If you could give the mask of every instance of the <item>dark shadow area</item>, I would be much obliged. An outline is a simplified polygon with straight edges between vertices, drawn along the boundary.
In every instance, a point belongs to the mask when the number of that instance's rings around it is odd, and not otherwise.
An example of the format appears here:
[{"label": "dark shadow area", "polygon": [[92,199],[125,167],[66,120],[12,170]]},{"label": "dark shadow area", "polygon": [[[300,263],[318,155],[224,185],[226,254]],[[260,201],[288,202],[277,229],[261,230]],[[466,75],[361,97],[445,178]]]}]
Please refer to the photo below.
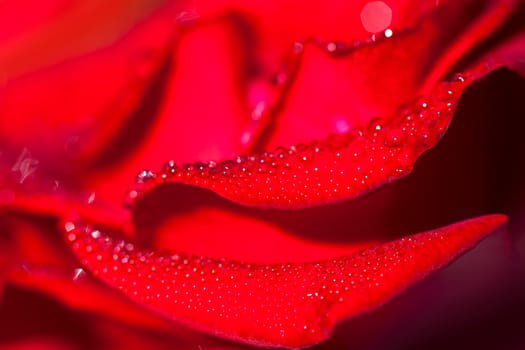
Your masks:
[{"label": "dark shadow area", "polygon": [[[521,349],[525,338],[523,331],[525,324],[525,284],[518,279],[525,271],[522,267],[518,267],[506,256],[493,254],[501,237],[501,233],[484,241],[473,250],[461,257],[453,264],[413,286],[390,302],[376,310],[344,322],[338,326],[332,338],[314,349],[394,350],[439,349]],[[474,273],[468,271],[484,271]]]},{"label": "dark shadow area", "polygon": [[68,344],[77,349],[92,349],[97,347],[96,332],[91,331],[89,325],[82,316],[51,298],[29,290],[12,287],[8,285],[4,291],[3,301],[0,305],[0,343],[4,344],[12,342],[43,339],[55,341],[59,344]]},{"label": "dark shadow area", "polygon": [[[525,8],[520,7],[510,15],[496,32],[481,43],[479,45],[468,52],[458,61],[450,71],[451,72],[460,72],[477,60],[478,58],[483,56],[484,53],[493,51],[506,40],[517,34],[522,30],[521,28],[525,18]],[[493,7],[494,3],[487,2]]]}]

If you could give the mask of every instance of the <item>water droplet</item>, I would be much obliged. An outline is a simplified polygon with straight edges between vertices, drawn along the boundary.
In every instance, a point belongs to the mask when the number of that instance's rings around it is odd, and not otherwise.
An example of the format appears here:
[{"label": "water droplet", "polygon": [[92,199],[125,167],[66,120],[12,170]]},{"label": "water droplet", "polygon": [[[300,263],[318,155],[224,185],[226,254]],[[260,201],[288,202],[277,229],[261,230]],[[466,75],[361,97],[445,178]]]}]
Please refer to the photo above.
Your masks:
[{"label": "water droplet", "polygon": [[173,174],[176,172],[177,168],[177,166],[174,160],[171,160],[163,164],[162,169],[162,170],[164,173]]},{"label": "water droplet", "polygon": [[378,117],[374,118],[373,118],[368,122],[367,126],[367,130],[369,133],[376,134],[382,130],[383,128],[383,121]]},{"label": "water droplet", "polygon": [[388,130],[385,136],[384,142],[385,146],[390,147],[397,147],[401,146],[405,139],[405,135],[404,134],[401,130],[397,129],[392,129],[394,130]]},{"label": "water droplet", "polygon": [[65,228],[66,232],[70,232],[74,230],[75,230],[76,227],[74,223],[72,222],[66,222],[64,225],[64,230]]},{"label": "water droplet", "polygon": [[429,99],[425,97],[421,97],[423,98],[419,98],[418,102],[416,103],[416,107],[425,109],[429,107]]},{"label": "water droplet", "polygon": [[287,158],[288,154],[288,149],[284,147],[279,147],[275,149],[273,153],[275,158],[279,160],[283,160]]},{"label": "water droplet", "polygon": [[432,133],[426,127],[422,127],[420,131],[419,132],[419,141],[422,146],[429,146],[433,144],[434,142],[433,138],[431,137]]},{"label": "water droplet", "polygon": [[205,177],[208,175],[209,165],[208,163],[201,162],[197,162],[193,164],[193,168],[197,175],[201,177]]},{"label": "water droplet", "polygon": [[234,171],[234,169],[237,163],[236,161],[227,160],[225,161],[220,162],[218,168],[220,169],[220,173],[225,177],[230,177],[233,175]]},{"label": "water droplet", "polygon": [[75,282],[79,282],[83,281],[86,277],[86,272],[82,269],[84,268],[75,268],[73,272],[73,275],[72,280]]},{"label": "water droplet", "polygon": [[138,184],[142,184],[147,182],[155,178],[155,174],[152,171],[148,170],[142,170],[142,171],[138,173],[136,177],[136,181]]},{"label": "water droplet", "polygon": [[466,80],[465,76],[462,74],[455,74],[451,80],[452,83],[464,83]]},{"label": "water droplet", "polygon": [[194,167],[192,163],[183,163],[181,168],[182,176],[183,176],[187,179],[189,179],[193,178],[195,174],[194,169]]}]

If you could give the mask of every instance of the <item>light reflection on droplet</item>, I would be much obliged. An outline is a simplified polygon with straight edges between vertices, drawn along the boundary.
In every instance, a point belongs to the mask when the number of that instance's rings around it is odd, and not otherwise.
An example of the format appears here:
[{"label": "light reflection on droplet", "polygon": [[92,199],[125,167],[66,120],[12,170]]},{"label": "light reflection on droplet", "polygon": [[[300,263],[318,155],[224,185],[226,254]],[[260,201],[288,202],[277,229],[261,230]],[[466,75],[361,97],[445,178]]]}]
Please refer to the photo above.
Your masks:
[{"label": "light reflection on droplet", "polygon": [[136,180],[137,183],[145,183],[155,177],[155,174],[150,170],[145,169],[145,170],[140,171],[137,175]]},{"label": "light reflection on droplet", "polygon": [[72,222],[66,222],[64,225],[64,227],[66,231],[66,232],[70,232],[74,230],[76,227],[74,223]]},{"label": "light reflection on droplet", "polygon": [[378,33],[383,31],[388,28],[391,24],[392,20],[392,10],[385,2],[381,1],[372,1],[367,3],[366,3],[361,12],[360,16],[361,22],[365,30],[371,33]]},{"label": "light reflection on droplet", "polygon": [[79,282],[83,280],[86,276],[86,273],[83,268],[75,268],[73,274],[72,280],[75,282]]}]

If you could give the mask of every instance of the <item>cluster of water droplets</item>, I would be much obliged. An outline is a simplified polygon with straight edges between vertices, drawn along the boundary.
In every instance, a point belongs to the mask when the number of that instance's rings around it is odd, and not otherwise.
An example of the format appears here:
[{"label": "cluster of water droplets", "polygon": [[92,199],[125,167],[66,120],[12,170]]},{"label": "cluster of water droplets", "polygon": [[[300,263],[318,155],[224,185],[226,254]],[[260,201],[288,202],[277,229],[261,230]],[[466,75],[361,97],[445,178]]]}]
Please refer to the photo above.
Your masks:
[{"label": "cluster of water droplets", "polygon": [[356,197],[385,183],[407,174],[420,154],[438,142],[448,126],[467,78],[458,74],[449,82],[440,83],[430,96],[417,99],[414,103],[400,109],[390,118],[374,118],[361,128],[353,128],[342,134],[333,134],[324,139],[251,155],[242,155],[230,160],[178,164],[173,161],[166,162],[160,171],[142,170],[137,177],[137,187],[129,193],[128,203],[132,203],[140,196],[159,184],[167,182],[179,182],[207,188],[227,198],[244,204],[280,207],[300,207]]},{"label": "cluster of water droplets", "polygon": [[296,263],[257,264],[193,255],[175,251],[149,251],[119,239],[111,238],[101,230],[71,221],[64,224],[66,239],[83,264],[98,277],[131,298],[167,316],[206,328],[225,336],[257,344],[299,346],[315,343],[325,338],[337,321],[377,307],[416,281],[444,265],[475,242],[502,218],[475,219],[443,228],[415,235],[363,250],[348,256],[312,262]]},{"label": "cluster of water droplets", "polygon": [[394,36],[394,32],[390,29],[385,30],[377,33],[372,34],[366,38],[362,40],[355,40],[350,42],[336,41],[326,41],[318,38],[314,39],[314,44],[322,50],[329,54],[333,56],[344,56],[349,54],[357,49],[359,49],[367,45],[380,42],[384,40],[392,38]]},{"label": "cluster of water droplets", "polygon": [[[176,318],[209,326],[228,335],[244,334],[256,341],[271,344],[289,343],[293,345],[318,341],[326,336],[337,319],[327,319],[328,311],[336,313],[332,317],[359,312],[361,308],[380,303],[381,296],[373,291],[385,287],[384,282],[395,269],[411,264],[414,256],[405,251],[419,248],[410,240],[361,252],[353,256],[303,264],[281,264],[261,265],[195,256],[179,252],[159,253],[142,250],[129,243],[111,238],[90,226],[66,222],[65,227],[68,240],[85,265],[97,276],[133,299]],[[253,322],[247,320],[256,315]]]}]

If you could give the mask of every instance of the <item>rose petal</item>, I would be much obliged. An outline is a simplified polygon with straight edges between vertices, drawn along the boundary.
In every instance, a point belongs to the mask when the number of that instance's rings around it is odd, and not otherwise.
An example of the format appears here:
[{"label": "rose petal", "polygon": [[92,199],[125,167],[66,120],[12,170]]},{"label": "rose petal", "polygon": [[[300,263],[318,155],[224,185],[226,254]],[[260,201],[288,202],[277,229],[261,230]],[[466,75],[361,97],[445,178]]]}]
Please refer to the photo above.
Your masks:
[{"label": "rose petal", "polygon": [[172,71],[167,82],[164,99],[160,106],[155,119],[150,121],[150,130],[133,153],[126,151],[133,157],[121,159],[119,163],[113,163],[101,171],[95,172],[85,177],[86,187],[94,189],[102,197],[120,205],[132,183],[121,180],[126,178],[132,180],[140,169],[152,167],[163,162],[168,158],[176,159],[180,162],[210,159],[225,159],[241,152],[238,139],[247,121],[239,91],[242,70],[238,67],[242,59],[242,43],[231,33],[235,30],[230,23],[223,20],[208,25],[204,25],[187,32],[181,39],[177,46],[177,55],[172,58]]},{"label": "rose petal", "polygon": [[389,37],[382,37],[371,43],[354,44],[347,49],[343,43],[341,48],[320,50],[312,45],[305,47],[300,69],[290,89],[286,103],[280,112],[264,144],[264,148],[273,148],[322,138],[331,133],[343,133],[352,128],[363,127],[373,118],[390,119],[403,104],[408,103],[418,95],[428,95],[435,87],[466,54],[502,25],[516,7],[516,3],[495,1],[486,3],[480,2],[474,5],[463,3],[443,4],[412,27],[406,26]]},{"label": "rose petal", "polygon": [[[262,211],[233,204],[207,191],[198,190],[188,186],[181,188],[165,188],[152,194],[134,213],[134,222],[138,236],[134,239],[156,249],[186,251],[198,255],[220,258],[225,256],[231,259],[263,263],[290,262],[325,259],[335,256],[348,255],[380,241],[384,236],[369,234],[375,229],[369,227],[361,234],[348,234],[348,227],[352,227],[356,231],[360,229],[359,222],[352,226],[348,207],[315,208],[319,210],[285,212],[281,211]],[[331,234],[318,237],[319,230],[327,230]],[[172,195],[185,199],[175,203],[171,201]],[[370,208],[365,204],[361,204],[360,208]],[[351,212],[359,215],[357,210]]]},{"label": "rose petal", "polygon": [[466,76],[458,76],[454,82],[440,84],[429,97],[419,100],[399,113],[390,120],[376,119],[371,121],[365,130],[354,129],[341,135],[332,135],[325,140],[284,148],[279,148],[272,152],[215,163],[197,163],[180,166],[170,161],[160,173],[144,172],[137,180],[139,188],[130,193],[130,200],[134,200],[155,186],[167,182],[177,182],[190,184],[209,189],[224,197],[242,204],[268,207],[295,208],[323,204],[357,197],[408,174],[420,154],[437,143],[447,128],[467,80]]},{"label": "rose petal", "polygon": [[[166,9],[166,13],[158,13],[144,21],[117,44],[99,51],[69,60],[59,65],[47,68],[11,81],[0,87],[0,120],[1,128],[0,137],[4,143],[30,148],[38,158],[45,160],[57,170],[71,172],[66,165],[70,165],[76,161],[77,165],[100,154],[101,148],[107,145],[133,112],[140,106],[152,79],[158,74],[173,42],[174,25],[170,19],[170,11],[177,13],[175,9]],[[32,103],[26,103],[29,97]]]},{"label": "rose petal", "polygon": [[[97,293],[90,295],[77,283],[77,290],[73,289],[69,290],[71,295],[63,301],[54,299],[24,287],[9,287],[6,296],[7,303],[0,306],[0,324],[5,332],[0,337],[0,347],[10,349],[41,349],[48,345],[52,349],[60,349],[62,345],[66,349],[96,348],[103,349],[138,348],[173,349],[173,344],[177,344],[177,349],[194,349],[196,343],[208,349],[217,348],[243,349],[243,347],[224,343],[182,327],[174,326],[147,312],[140,312],[139,307],[130,303],[123,303],[121,298],[112,298],[109,294]],[[105,305],[109,312],[93,310],[78,309],[68,302],[79,292],[78,301],[82,298]],[[109,310],[114,310],[116,306],[122,308],[124,318],[115,317]],[[56,281],[48,279],[48,284]],[[135,310],[135,315],[129,310]],[[157,321],[148,323],[152,319]],[[110,305],[114,302],[115,306]]]},{"label": "rose petal", "polygon": [[55,230],[54,220],[28,220],[13,214],[2,219],[4,237],[0,237],[4,243],[2,247],[8,249],[5,253],[0,249],[0,263],[2,263],[0,282],[19,288],[34,290],[52,297],[69,308],[75,310],[110,318],[133,326],[174,333],[181,333],[175,327],[161,318],[131,303],[113,290],[101,284],[86,273],[73,256]]},{"label": "rose petal", "polygon": [[0,51],[5,54],[0,55],[1,79],[9,80],[40,68],[60,62],[68,57],[89,51],[99,47],[107,45],[125,32],[138,20],[151,12],[161,0],[144,1],[136,0],[116,0],[109,4],[96,0],[87,2],[76,0],[48,0],[35,3],[31,0],[3,0],[0,6]]},{"label": "rose petal", "polygon": [[132,244],[113,239],[88,226],[66,222],[64,226],[66,238],[81,261],[97,276],[129,297],[162,313],[198,328],[217,335],[257,345],[299,347],[319,342],[329,336],[335,322],[377,307],[433,271],[445,265],[499,226],[507,219],[501,214],[469,220],[437,230],[430,231],[364,250],[351,256],[309,263],[261,265],[188,255],[180,252],[153,252],[135,248]]}]

